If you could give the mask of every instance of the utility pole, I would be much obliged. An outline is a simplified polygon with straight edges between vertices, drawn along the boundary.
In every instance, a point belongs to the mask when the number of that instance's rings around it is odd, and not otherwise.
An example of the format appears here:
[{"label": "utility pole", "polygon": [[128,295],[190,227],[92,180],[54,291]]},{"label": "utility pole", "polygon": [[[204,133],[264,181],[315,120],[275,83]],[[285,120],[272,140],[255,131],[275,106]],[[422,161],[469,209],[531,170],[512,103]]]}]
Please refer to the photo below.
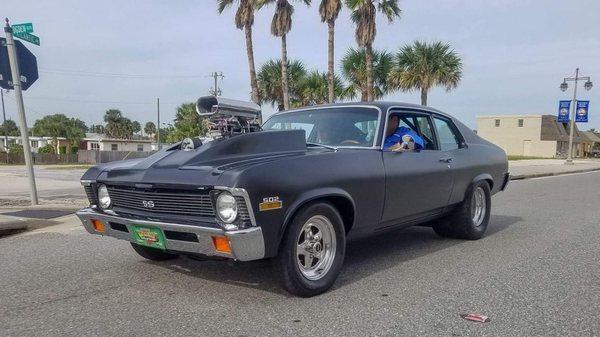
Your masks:
[{"label": "utility pole", "polygon": [[[3,95],[4,91],[5,90],[0,88],[0,94],[2,105],[3,121],[3,125],[6,126],[6,118],[5,105]],[[4,140],[5,138],[4,145],[5,151],[8,152],[8,139],[7,130],[4,130]]]},{"label": "utility pole", "polygon": [[585,81],[584,88],[589,91],[593,85],[589,76],[581,77],[579,75],[579,68],[576,68],[575,77],[573,78],[564,78],[563,82],[560,86],[560,88],[563,92],[567,90],[568,86],[567,81],[574,81],[574,86],[572,104],[572,111],[570,121],[569,145],[568,152],[568,156],[565,162],[566,165],[573,165],[573,142],[575,122],[576,117],[577,101],[577,89],[579,81]]},{"label": "utility pole", "polygon": [[157,98],[157,150],[161,150],[160,131],[160,100],[161,99]]},{"label": "utility pole", "polygon": [[209,90],[209,93],[214,96],[221,96],[222,93],[218,85],[218,81],[219,77],[222,81],[224,78],[224,76],[222,72],[214,72],[208,77],[212,77],[214,81],[214,86],[213,88]]},{"label": "utility pole", "polygon": [[31,205],[38,205],[38,199],[33,167],[33,163],[29,141],[28,131],[21,87],[21,77],[19,68],[15,43],[13,38],[12,29],[9,23],[8,19],[6,19],[6,25],[4,29],[6,36],[6,41],[8,52],[12,78],[12,83],[14,90],[16,103],[19,116],[19,123],[26,166],[28,174],[30,189]]}]

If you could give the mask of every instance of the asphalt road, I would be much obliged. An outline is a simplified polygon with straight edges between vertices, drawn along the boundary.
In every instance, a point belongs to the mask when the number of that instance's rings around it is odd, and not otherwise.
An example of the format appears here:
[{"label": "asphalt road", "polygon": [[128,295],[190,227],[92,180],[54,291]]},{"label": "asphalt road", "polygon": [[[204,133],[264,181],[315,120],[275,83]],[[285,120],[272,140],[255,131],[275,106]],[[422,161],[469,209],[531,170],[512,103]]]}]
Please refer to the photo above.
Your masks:
[{"label": "asphalt road", "polygon": [[[589,173],[511,182],[508,191],[493,197],[493,214],[487,237],[478,241],[464,241],[438,238],[429,228],[413,228],[352,244],[349,248],[344,269],[334,288],[326,294],[308,299],[290,297],[280,289],[267,262],[240,264],[182,259],[164,263],[151,263],[134,254],[127,243],[85,234],[81,228],[57,230],[53,232],[0,239],[0,336],[206,335],[364,335],[454,336],[600,336],[600,172]],[[460,313],[480,313],[491,317],[490,323],[476,323],[462,320]]]}]

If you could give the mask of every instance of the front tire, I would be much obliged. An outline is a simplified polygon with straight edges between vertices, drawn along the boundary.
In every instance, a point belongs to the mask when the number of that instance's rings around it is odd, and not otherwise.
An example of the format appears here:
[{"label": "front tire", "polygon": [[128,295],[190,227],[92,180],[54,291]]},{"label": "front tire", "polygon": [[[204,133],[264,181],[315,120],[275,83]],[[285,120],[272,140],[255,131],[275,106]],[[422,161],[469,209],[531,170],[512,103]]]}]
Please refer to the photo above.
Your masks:
[{"label": "front tire", "polygon": [[164,261],[178,258],[179,256],[175,254],[165,252],[159,249],[149,247],[145,247],[132,242],[131,241],[131,245],[135,252],[141,256],[149,260],[156,261]]},{"label": "front tire", "polygon": [[327,291],[334,283],[341,270],[345,253],[345,231],[342,219],[335,207],[328,203],[314,203],[302,208],[292,220],[285,232],[275,262],[275,266],[279,274],[285,289],[292,294],[303,297],[311,297]]},{"label": "front tire", "polygon": [[434,230],[439,236],[471,240],[476,240],[483,237],[489,222],[491,206],[491,196],[489,184],[485,181],[480,181],[475,183],[469,188],[465,200],[448,216],[433,225]]}]

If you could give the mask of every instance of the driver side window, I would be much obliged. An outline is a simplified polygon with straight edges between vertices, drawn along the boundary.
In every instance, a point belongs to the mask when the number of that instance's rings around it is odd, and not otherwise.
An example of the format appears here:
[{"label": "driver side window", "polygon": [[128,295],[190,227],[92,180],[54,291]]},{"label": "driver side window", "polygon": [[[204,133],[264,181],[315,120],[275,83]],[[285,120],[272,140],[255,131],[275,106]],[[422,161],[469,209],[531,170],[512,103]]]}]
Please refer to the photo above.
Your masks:
[{"label": "driver side window", "polygon": [[433,135],[433,128],[430,122],[428,115],[418,114],[399,114],[399,127],[405,127],[410,129],[416,133],[423,138],[424,144],[424,150],[435,150],[436,148],[435,138]]}]

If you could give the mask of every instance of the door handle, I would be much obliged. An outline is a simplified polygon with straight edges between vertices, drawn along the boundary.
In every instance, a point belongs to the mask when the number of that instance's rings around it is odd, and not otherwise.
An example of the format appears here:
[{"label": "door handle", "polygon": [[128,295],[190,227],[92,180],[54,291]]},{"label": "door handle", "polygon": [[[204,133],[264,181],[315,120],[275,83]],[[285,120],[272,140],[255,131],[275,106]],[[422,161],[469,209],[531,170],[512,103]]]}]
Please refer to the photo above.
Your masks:
[{"label": "door handle", "polygon": [[451,163],[453,159],[452,157],[448,157],[444,158],[440,158],[439,161],[442,162],[447,163]]}]

